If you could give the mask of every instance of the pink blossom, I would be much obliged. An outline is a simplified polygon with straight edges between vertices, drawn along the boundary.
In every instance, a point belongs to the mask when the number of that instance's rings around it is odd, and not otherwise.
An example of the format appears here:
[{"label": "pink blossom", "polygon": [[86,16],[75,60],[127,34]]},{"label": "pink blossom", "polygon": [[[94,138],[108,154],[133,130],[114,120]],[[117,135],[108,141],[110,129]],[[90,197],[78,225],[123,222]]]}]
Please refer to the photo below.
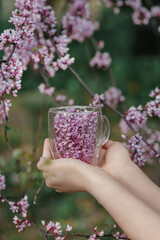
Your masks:
[{"label": "pink blossom", "polygon": [[5,190],[6,186],[5,181],[5,176],[0,174],[0,191],[3,190]]},{"label": "pink blossom", "polygon": [[19,209],[21,214],[25,219],[27,216],[27,212],[29,205],[28,200],[28,196],[26,195],[25,194],[24,198],[23,198],[19,201],[17,202],[17,206],[19,206]]},{"label": "pink blossom", "polygon": [[68,101],[68,105],[71,106],[74,104],[74,100],[73,99],[69,99]]},{"label": "pink blossom", "polygon": [[113,234],[114,237],[119,240],[123,240],[123,236],[125,240],[127,237],[124,233],[121,233],[117,231],[115,234]]},{"label": "pink blossom", "polygon": [[73,2],[71,6],[70,13],[73,16],[79,16],[83,18],[88,19],[90,16],[89,3],[88,3],[84,0],[77,0],[73,1]]},{"label": "pink blossom", "polygon": [[151,17],[151,15],[149,11],[144,7],[139,7],[141,8],[136,9],[133,14],[132,16],[133,20],[133,21],[136,25],[140,25],[142,24],[146,25],[148,24]]},{"label": "pink blossom", "polygon": [[99,232],[97,232],[97,235],[102,237],[103,235],[104,237],[104,231],[102,230]]},{"label": "pink blossom", "polygon": [[[59,235],[62,235],[62,232],[60,223],[58,222],[55,223],[51,221],[50,221],[47,225],[43,219],[41,222],[44,227],[45,228],[47,232],[52,233]],[[59,239],[57,237],[59,236],[57,236],[56,239]]]},{"label": "pink blossom", "polygon": [[13,29],[6,29],[8,30],[3,30],[5,31],[1,33],[0,38],[0,50],[3,50],[6,44],[14,44],[19,45],[21,40],[21,33],[20,31],[16,31]]},{"label": "pink blossom", "polygon": [[56,98],[56,100],[58,103],[66,101],[66,96],[64,95],[57,95]]},{"label": "pink blossom", "polygon": [[61,68],[62,70],[66,70],[68,67],[69,66],[74,63],[75,59],[72,57],[71,59],[70,56],[71,55],[67,54],[63,57],[60,57],[57,61],[57,65],[58,69]]},{"label": "pink blossom", "polygon": [[63,55],[66,54],[68,51],[69,50],[68,45],[69,44],[71,40],[65,35],[61,35],[57,37],[54,37],[55,44],[57,49],[57,51],[61,56],[65,56]]},{"label": "pink blossom", "polygon": [[93,98],[92,103],[90,103],[90,106],[94,106],[103,107],[104,106],[103,102],[105,99],[104,94],[98,95],[99,94],[95,94]]},{"label": "pink blossom", "polygon": [[66,232],[68,232],[72,230],[72,226],[69,226],[69,224],[67,224]]},{"label": "pink blossom", "polygon": [[131,157],[132,157],[133,162],[137,162],[139,166],[140,167],[145,165],[146,159],[144,157],[145,150],[144,147],[145,149],[145,144],[142,140],[142,135],[141,137],[139,133],[136,134],[129,139],[128,138],[128,142],[126,146],[127,147]]},{"label": "pink blossom", "polygon": [[27,212],[29,205],[28,200],[28,196],[25,195],[24,198],[23,198],[19,201],[17,203],[15,202],[10,202],[12,201],[9,202],[10,208],[10,209],[13,213],[16,212],[21,214],[23,216],[21,217],[27,218]]},{"label": "pink blossom", "polygon": [[156,130],[157,131],[152,131],[152,130],[147,128],[146,130],[145,128],[145,132],[146,140],[150,146],[151,146],[156,150],[157,154],[155,154],[155,153],[150,147],[146,145],[145,148],[145,157],[148,163],[152,164],[153,162],[153,157],[159,157],[160,151],[160,131]]},{"label": "pink blossom", "polygon": [[19,205],[18,207],[16,202],[12,202],[10,201],[8,202],[10,206],[10,209],[13,213],[16,212],[18,213],[19,211]]},{"label": "pink blossom", "polygon": [[160,17],[160,6],[153,6],[151,9],[151,16],[154,17]]},{"label": "pink blossom", "polygon": [[99,50],[103,49],[105,44],[104,45],[104,41],[100,40],[100,42],[99,40],[97,44],[98,48],[99,49],[101,49]]},{"label": "pink blossom", "polygon": [[101,68],[108,69],[111,63],[111,59],[109,53],[105,52],[103,53],[99,53],[101,52],[97,51],[95,56],[91,59],[90,64],[91,67],[98,66],[96,67],[100,69]]},{"label": "pink blossom", "polygon": [[41,83],[38,88],[39,88],[40,93],[45,95],[52,96],[55,90],[55,88],[53,87],[47,87],[46,84],[42,83]]},{"label": "pink blossom", "polygon": [[159,117],[160,119],[160,90],[157,86],[153,92],[153,89],[149,95],[151,97],[155,99],[153,100],[152,100],[148,102],[147,101],[146,107],[148,116],[151,117],[154,115]]},{"label": "pink blossom", "polygon": [[17,229],[18,227],[18,232],[20,232],[24,230],[26,226],[31,226],[31,222],[27,219],[23,220],[19,218],[16,216],[14,216],[13,221],[13,222],[16,226]]},{"label": "pink blossom", "polygon": [[93,231],[96,232],[97,231],[97,227],[98,226],[94,227]]},{"label": "pink blossom", "polygon": [[125,99],[125,98],[122,94],[121,90],[115,87],[110,87],[104,94],[106,103],[114,107],[116,107],[119,102],[123,102]]},{"label": "pink blossom", "polygon": [[22,64],[19,60],[16,54],[14,53],[11,58],[8,65],[8,63],[3,63],[1,64],[0,75],[0,86],[1,84],[0,92],[0,96],[2,96],[5,92],[8,94],[12,93],[15,98],[17,95],[17,90],[21,89],[21,78],[23,73]]},{"label": "pink blossom", "polygon": [[97,128],[98,120],[97,113],[95,112],[90,111],[86,110],[84,112],[80,112],[74,106],[67,109],[67,112],[62,110],[54,116],[53,122],[53,126],[55,135],[56,148],[60,157],[63,158],[72,158],[79,159],[85,162],[90,163],[91,163],[94,156],[95,152],[97,133]]},{"label": "pink blossom", "polygon": [[88,239],[89,240],[97,240],[96,235],[97,234],[95,234],[91,235]]},{"label": "pink blossom", "polygon": [[[126,112],[125,113],[125,117],[127,121],[131,124],[134,129],[134,130],[138,131],[139,127],[141,130],[146,125],[147,119],[147,114],[145,110],[144,111],[141,105],[137,106],[139,107],[133,107],[135,106],[130,107],[128,111]],[[129,130],[129,128],[124,120],[121,120],[120,123],[120,127],[122,131],[122,132],[127,133]]]},{"label": "pink blossom", "polygon": [[141,0],[126,0],[125,2],[126,6],[128,6],[134,9],[135,11],[135,9],[139,9],[141,6]]},{"label": "pink blossom", "polygon": [[76,0],[72,2],[72,3],[69,10],[63,18],[62,23],[63,23],[64,33],[72,39],[76,40],[80,42],[83,42],[85,38],[90,38],[98,28],[99,26],[98,22],[94,22],[90,20],[89,19],[90,15],[89,8],[89,4],[84,0]]}]

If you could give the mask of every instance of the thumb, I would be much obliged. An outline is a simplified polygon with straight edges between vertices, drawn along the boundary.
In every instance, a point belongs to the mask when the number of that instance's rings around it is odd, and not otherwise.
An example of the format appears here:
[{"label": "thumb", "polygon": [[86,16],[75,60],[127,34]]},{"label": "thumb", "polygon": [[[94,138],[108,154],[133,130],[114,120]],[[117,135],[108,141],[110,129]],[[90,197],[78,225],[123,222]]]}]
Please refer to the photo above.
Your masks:
[{"label": "thumb", "polygon": [[44,142],[43,151],[42,156],[47,159],[52,159],[52,156],[50,146],[49,140],[47,137]]}]

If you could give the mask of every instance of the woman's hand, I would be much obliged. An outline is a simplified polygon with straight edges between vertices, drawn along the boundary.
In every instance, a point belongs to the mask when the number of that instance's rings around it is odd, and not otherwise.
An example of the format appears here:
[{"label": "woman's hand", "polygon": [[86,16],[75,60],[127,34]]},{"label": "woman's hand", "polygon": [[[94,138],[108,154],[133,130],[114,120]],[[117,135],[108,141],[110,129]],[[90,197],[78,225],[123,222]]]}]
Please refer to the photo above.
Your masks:
[{"label": "woman's hand", "polygon": [[103,161],[102,167],[93,166],[76,159],[68,159],[64,158],[60,159],[52,159],[50,148],[49,139],[46,139],[44,143],[43,153],[41,158],[37,165],[38,169],[42,171],[47,185],[48,187],[53,188],[58,192],[82,192],[87,191],[88,185],[92,188],[93,182],[93,178],[96,179],[97,172],[101,172],[101,174],[119,175],[127,165],[127,164],[131,162],[128,151],[121,143],[117,142],[109,141],[102,147],[100,157],[100,162]]},{"label": "woman's hand", "polygon": [[109,140],[104,146],[103,144],[100,154],[100,162],[102,162],[101,168],[107,173],[112,176],[116,175],[123,171],[128,165],[132,164],[132,162],[130,158],[128,150],[125,147],[122,143],[114,141]]},{"label": "woman's hand", "polygon": [[47,186],[53,188],[58,192],[82,192],[86,191],[86,185],[85,178],[86,174],[90,174],[89,173],[93,167],[93,166],[90,165],[83,162],[79,160],[73,159],[67,159],[65,158],[52,160],[52,156],[50,150],[49,139],[46,139],[44,143],[43,153],[41,158],[37,165],[38,169],[42,171],[45,179],[46,183]]}]

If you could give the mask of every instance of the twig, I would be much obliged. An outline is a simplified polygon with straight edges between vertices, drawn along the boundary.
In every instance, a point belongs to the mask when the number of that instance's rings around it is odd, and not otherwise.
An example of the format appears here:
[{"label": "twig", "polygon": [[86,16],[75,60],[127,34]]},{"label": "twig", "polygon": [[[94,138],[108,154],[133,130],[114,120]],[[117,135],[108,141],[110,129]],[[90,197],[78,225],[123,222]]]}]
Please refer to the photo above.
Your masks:
[{"label": "twig", "polygon": [[47,87],[49,87],[50,86],[48,78],[45,73],[43,68],[42,67],[42,66],[39,67],[40,73]]},{"label": "twig", "polygon": [[43,186],[45,181],[44,182],[44,178],[43,180],[40,187],[38,189],[35,194],[33,204],[36,204],[37,198],[37,197]]},{"label": "twig", "polygon": [[9,141],[6,126],[7,128],[7,118],[8,120],[5,106],[5,102],[3,101],[5,101],[3,97],[2,99],[3,108],[4,116],[4,136],[7,144],[10,151],[11,152],[13,152],[13,149]]},{"label": "twig", "polygon": [[7,65],[13,55],[13,53],[14,53],[16,48],[16,44],[13,43],[12,45],[13,45],[12,51],[10,53],[7,59],[6,60],[2,59],[0,59],[0,63],[7,63]]},{"label": "twig", "polygon": [[[34,228],[35,228],[40,232],[42,233],[46,240],[50,239],[47,237],[51,236],[58,237],[58,236],[63,237],[65,236],[66,238],[66,234],[61,234],[61,235],[54,233],[50,233],[45,231],[36,224],[30,220],[28,219],[27,219],[31,224]],[[67,237],[79,237],[88,239],[91,236],[88,234],[82,234],[70,233],[72,234],[67,234]],[[106,234],[108,235],[101,236],[101,238],[102,238],[104,239],[109,237],[115,239],[117,238],[110,234]],[[2,200],[2,199],[9,204],[9,200],[3,196],[1,194],[0,196],[0,200]],[[129,238],[123,237],[119,237],[119,239],[131,240]],[[26,220],[26,217],[25,219],[19,211],[18,214],[20,214],[23,219]],[[100,237],[98,234],[97,237]]]}]

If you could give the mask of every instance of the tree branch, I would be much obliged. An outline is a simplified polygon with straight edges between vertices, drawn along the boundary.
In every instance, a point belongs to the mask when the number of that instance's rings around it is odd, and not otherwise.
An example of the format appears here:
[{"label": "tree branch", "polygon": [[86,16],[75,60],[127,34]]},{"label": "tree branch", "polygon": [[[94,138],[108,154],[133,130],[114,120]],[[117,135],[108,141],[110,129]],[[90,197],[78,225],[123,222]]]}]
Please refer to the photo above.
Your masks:
[{"label": "tree branch", "polygon": [[[139,132],[137,131],[136,131],[130,123],[131,122],[127,121],[125,115],[121,113],[116,109],[112,107],[113,106],[107,104],[105,101],[101,101],[104,105],[105,106],[115,113],[116,114],[125,121],[125,122],[128,126],[133,132],[135,134]],[[69,67],[69,69],[74,75],[79,82],[83,87],[90,95],[93,99],[94,95],[94,94],[83,81],[78,74],[73,68],[69,66],[68,69]],[[142,139],[149,148],[153,150],[155,154],[159,154],[158,153],[142,136]]]}]

